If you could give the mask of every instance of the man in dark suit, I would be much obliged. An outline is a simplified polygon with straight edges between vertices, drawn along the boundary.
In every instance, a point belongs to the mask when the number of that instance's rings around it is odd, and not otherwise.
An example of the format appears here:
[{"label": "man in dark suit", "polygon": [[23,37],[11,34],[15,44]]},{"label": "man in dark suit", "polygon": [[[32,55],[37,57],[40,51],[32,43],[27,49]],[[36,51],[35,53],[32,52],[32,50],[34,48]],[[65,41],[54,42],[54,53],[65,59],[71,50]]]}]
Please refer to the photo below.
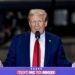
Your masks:
[{"label": "man in dark suit", "polygon": [[55,67],[59,66],[57,67],[61,66],[59,67],[63,66],[61,67],[71,66],[72,64],[66,59],[63,47],[61,41],[59,37],[53,34],[49,33],[45,31],[45,27],[47,26],[48,19],[46,11],[41,9],[34,9],[30,10],[28,18],[29,24],[31,31],[32,32],[26,32],[20,35],[18,35],[15,37],[13,39],[10,47],[9,50],[7,57],[4,63],[4,66],[10,66],[25,67],[33,67],[33,59],[34,49],[35,39],[36,41],[35,35],[36,31],[39,31],[40,35],[40,37],[38,41],[39,41],[40,47],[40,66],[38,67]]}]

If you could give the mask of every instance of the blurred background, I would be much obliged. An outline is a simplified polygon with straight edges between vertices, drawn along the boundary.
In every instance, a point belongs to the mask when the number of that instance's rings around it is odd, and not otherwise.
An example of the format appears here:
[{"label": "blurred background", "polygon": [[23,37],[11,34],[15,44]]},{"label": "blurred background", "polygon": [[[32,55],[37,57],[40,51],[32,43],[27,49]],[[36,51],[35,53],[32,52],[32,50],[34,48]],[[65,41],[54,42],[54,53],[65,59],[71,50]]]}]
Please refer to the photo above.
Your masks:
[{"label": "blurred background", "polygon": [[5,59],[7,55],[9,47],[10,46],[12,37],[16,35],[20,34],[26,31],[29,31],[29,28],[27,18],[28,13],[30,9],[35,8],[41,8],[46,10],[48,14],[49,19],[48,23],[48,27],[45,29],[49,32],[51,32],[61,37],[64,47],[64,48],[66,55],[67,59],[71,62],[74,62],[75,60],[75,0],[0,0],[0,59],[4,62]]}]

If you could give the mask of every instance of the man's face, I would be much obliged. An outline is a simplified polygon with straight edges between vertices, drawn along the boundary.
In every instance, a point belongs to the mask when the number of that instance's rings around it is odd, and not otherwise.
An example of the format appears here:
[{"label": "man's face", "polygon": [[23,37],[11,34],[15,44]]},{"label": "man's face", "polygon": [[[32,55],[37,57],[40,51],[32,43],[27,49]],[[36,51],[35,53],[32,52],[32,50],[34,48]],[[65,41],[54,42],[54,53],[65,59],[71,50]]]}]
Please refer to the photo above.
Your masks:
[{"label": "man's face", "polygon": [[45,30],[46,25],[47,27],[47,21],[45,21],[44,17],[39,15],[34,15],[30,17],[29,24],[30,27],[32,32],[35,33],[37,31],[41,32],[39,33],[42,34]]}]

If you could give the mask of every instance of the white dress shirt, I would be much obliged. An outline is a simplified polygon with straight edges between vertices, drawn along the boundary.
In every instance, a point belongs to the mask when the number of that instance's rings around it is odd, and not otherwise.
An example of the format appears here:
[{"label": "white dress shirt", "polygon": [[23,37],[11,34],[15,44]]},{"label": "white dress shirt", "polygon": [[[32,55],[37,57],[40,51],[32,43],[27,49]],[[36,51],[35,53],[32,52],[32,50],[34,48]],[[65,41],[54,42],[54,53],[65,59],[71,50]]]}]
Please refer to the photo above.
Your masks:
[{"label": "white dress shirt", "polygon": [[[45,53],[45,31],[44,33],[40,35],[39,44],[40,44],[41,54],[41,60],[40,67],[44,67],[44,63]],[[32,67],[33,56],[34,48],[35,40],[36,42],[35,34],[31,32],[30,39],[30,67]]]}]

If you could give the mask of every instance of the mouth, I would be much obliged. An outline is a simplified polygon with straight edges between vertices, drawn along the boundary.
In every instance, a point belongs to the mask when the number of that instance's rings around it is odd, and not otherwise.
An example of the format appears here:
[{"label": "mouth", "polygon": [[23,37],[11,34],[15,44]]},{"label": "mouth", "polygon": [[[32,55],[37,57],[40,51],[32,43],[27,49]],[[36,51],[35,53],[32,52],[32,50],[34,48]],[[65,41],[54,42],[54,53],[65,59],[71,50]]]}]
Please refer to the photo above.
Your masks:
[{"label": "mouth", "polygon": [[39,27],[35,27],[35,31],[39,31],[41,29]]}]

